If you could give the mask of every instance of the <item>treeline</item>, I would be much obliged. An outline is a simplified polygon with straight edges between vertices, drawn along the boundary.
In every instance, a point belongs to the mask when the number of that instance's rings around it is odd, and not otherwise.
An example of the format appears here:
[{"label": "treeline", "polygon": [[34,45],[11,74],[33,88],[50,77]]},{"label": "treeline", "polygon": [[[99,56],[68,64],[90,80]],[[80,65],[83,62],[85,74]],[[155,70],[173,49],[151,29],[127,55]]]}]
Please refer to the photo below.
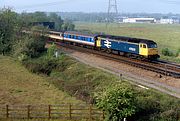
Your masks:
[{"label": "treeline", "polygon": [[[60,12],[56,14],[60,15],[62,18],[66,18],[74,21],[92,22],[106,22],[107,20],[108,14],[106,13],[91,13],[75,12]],[[119,13],[119,14],[114,16],[115,18],[130,17],[130,18],[137,17],[152,17],[157,19],[158,20],[162,18],[169,18],[180,19],[180,14],[174,14],[170,13],[166,14],[156,13]]]},{"label": "treeline", "polygon": [[71,20],[67,19],[63,20],[58,14],[54,13],[50,13],[48,14],[44,12],[37,12],[33,13],[23,13],[19,16],[21,16],[21,18],[26,26],[30,26],[30,23],[37,22],[54,22],[55,24],[55,30],[60,31],[74,30],[75,26],[72,22]]},{"label": "treeline", "polygon": [[[0,10],[0,54],[5,55],[10,55],[8,54],[22,58],[31,57],[35,57],[45,50],[45,38],[41,35],[33,34],[33,31],[39,29],[37,30],[42,30],[42,35],[46,31],[49,29],[42,26],[32,26],[32,24],[30,23],[37,22],[55,22],[55,29],[58,31],[74,30],[75,26],[70,20],[62,20],[60,16],[59,16],[55,13],[47,14],[43,12],[27,13],[25,13],[19,14],[15,12],[8,8],[5,8]],[[32,34],[24,34],[21,32],[25,29],[28,29],[32,31]]]}]

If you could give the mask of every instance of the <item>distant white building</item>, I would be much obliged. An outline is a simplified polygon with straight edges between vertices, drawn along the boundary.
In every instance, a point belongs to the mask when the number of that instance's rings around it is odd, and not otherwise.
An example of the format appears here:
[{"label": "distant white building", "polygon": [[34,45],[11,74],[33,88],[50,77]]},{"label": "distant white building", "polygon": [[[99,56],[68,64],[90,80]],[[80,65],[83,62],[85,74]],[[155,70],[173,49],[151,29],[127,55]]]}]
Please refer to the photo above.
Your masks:
[{"label": "distant white building", "polygon": [[154,18],[124,18],[123,21],[123,23],[156,23],[156,19]]},{"label": "distant white building", "polygon": [[160,23],[163,24],[173,24],[174,22],[174,20],[172,19],[160,19]]}]

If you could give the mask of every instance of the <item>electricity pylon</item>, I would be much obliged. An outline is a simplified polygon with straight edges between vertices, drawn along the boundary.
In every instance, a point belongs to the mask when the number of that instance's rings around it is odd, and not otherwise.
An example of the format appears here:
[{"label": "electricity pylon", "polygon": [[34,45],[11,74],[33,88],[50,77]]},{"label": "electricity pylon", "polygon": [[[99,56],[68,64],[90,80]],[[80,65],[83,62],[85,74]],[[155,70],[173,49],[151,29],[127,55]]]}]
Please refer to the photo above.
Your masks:
[{"label": "electricity pylon", "polygon": [[117,2],[116,0],[109,0],[108,12],[107,23],[107,24],[111,21],[113,21],[116,16],[117,18],[118,13]]}]

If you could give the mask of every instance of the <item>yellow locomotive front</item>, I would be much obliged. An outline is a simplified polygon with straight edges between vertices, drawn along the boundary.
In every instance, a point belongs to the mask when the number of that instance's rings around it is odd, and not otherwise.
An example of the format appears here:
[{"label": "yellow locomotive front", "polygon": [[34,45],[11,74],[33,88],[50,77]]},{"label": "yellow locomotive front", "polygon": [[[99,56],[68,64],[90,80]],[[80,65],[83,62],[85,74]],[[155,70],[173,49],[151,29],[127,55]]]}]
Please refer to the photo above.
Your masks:
[{"label": "yellow locomotive front", "polygon": [[156,59],[160,57],[158,54],[158,50],[157,45],[156,43],[152,41],[153,42],[140,43],[139,46],[139,51],[140,49],[139,53],[141,56],[149,59]]}]

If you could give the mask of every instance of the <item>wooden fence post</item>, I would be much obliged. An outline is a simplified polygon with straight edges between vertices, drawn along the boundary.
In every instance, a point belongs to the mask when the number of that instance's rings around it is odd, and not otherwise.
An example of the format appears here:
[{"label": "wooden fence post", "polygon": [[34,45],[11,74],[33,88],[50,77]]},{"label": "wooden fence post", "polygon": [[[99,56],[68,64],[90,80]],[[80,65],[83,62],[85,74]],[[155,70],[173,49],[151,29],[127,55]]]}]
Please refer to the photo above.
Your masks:
[{"label": "wooden fence post", "polygon": [[49,105],[48,108],[48,116],[50,120],[51,117],[51,105]]},{"label": "wooden fence post", "polygon": [[6,105],[6,118],[9,118],[9,107],[10,106]]},{"label": "wooden fence post", "polygon": [[72,114],[71,116],[72,112],[72,106],[73,105],[69,104],[69,118],[72,119]]},{"label": "wooden fence post", "polygon": [[92,105],[90,103],[89,110],[89,120],[91,121],[92,119]]},{"label": "wooden fence post", "polygon": [[28,105],[27,108],[27,118],[30,119],[30,105]]}]

